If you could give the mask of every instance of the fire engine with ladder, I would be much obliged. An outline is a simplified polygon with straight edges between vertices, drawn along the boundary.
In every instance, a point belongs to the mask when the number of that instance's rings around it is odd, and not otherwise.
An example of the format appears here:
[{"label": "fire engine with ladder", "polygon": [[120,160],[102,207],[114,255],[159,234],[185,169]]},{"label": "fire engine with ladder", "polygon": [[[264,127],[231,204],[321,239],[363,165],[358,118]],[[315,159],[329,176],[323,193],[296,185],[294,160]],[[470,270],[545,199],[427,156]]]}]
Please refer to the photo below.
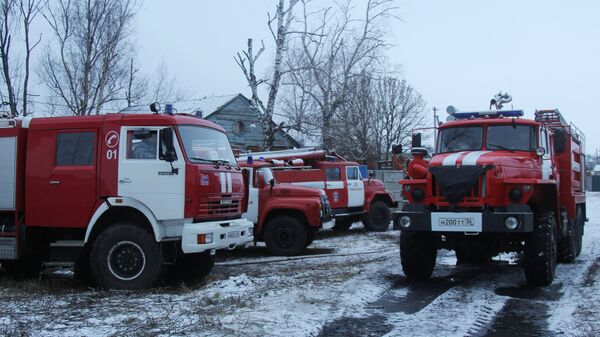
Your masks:
[{"label": "fire engine with ladder", "polygon": [[585,137],[579,129],[566,121],[558,109],[536,111],[534,120],[523,118],[523,110],[503,110],[496,105],[508,95],[491,101],[497,109],[487,111],[461,112],[448,106],[449,121],[439,126],[434,155],[427,159],[428,151],[420,145],[420,135],[413,135],[412,159],[408,166],[408,178],[402,181],[404,198],[408,201],[394,216],[394,223],[401,229],[400,246],[401,263],[406,276],[415,279],[430,278],[434,269],[438,249],[455,250],[458,263],[485,263],[500,252],[520,252],[527,282],[534,286],[547,286],[553,281],[557,262],[572,263],[580,253],[586,218],[585,180]]},{"label": "fire engine with ladder", "polygon": [[201,118],[171,113],[159,114],[160,106],[156,103],[150,106],[154,114],[113,114],[79,117],[29,118],[0,120],[0,262],[5,269],[39,270],[43,261],[46,265],[74,265],[76,277],[89,278],[103,287],[122,289],[148,288],[156,283],[166,274],[184,277],[198,277],[207,274],[213,266],[215,250],[235,247],[253,241],[253,223],[240,217],[244,211],[244,179],[223,128]]},{"label": "fire engine with ladder", "polygon": [[249,156],[263,160],[271,163],[274,175],[278,183],[284,183],[321,189],[325,191],[335,219],[335,230],[348,230],[354,222],[362,221],[366,229],[370,231],[384,231],[388,229],[391,221],[391,208],[397,207],[397,203],[392,193],[386,191],[383,183],[379,180],[362,176],[358,163],[346,160],[341,156],[334,153],[329,153],[325,150],[312,147],[297,149],[254,153],[239,155],[239,160],[247,160]]}]

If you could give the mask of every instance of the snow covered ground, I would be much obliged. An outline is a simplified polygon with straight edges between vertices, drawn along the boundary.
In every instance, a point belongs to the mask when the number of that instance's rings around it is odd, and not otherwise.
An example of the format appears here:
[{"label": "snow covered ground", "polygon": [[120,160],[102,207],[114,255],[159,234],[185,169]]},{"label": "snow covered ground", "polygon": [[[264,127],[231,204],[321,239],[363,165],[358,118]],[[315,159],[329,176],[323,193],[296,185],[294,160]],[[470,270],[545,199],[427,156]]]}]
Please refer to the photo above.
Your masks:
[{"label": "snow covered ground", "polygon": [[383,233],[365,233],[357,223],[349,233],[341,235],[323,230],[302,259],[285,259],[270,257],[263,246],[220,254],[219,263],[203,284],[195,287],[175,285],[144,292],[100,291],[83,287],[68,278],[18,279],[0,274],[0,335],[57,336],[151,335],[168,336],[406,336],[597,336],[600,332],[600,193],[589,193],[588,198],[588,217],[583,252],[574,264],[558,266],[556,279],[551,286],[539,289],[526,287],[521,267],[514,263],[512,256],[503,256],[487,267],[456,267],[453,252],[440,251],[433,280],[422,283],[409,283],[402,274],[397,244],[399,233],[395,231]]}]

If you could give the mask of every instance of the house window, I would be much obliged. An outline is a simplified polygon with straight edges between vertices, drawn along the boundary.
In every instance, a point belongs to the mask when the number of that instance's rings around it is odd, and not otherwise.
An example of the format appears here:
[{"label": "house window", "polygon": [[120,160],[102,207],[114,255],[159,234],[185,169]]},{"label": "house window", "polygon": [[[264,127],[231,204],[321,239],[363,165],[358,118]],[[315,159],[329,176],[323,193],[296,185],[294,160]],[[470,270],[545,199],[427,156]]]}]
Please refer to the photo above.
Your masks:
[{"label": "house window", "polygon": [[245,126],[243,122],[241,121],[236,121],[234,124],[233,133],[237,135],[239,135],[243,133],[245,129]]},{"label": "house window", "polygon": [[61,133],[57,134],[56,149],[56,166],[89,166],[93,164],[95,139],[94,131]]}]

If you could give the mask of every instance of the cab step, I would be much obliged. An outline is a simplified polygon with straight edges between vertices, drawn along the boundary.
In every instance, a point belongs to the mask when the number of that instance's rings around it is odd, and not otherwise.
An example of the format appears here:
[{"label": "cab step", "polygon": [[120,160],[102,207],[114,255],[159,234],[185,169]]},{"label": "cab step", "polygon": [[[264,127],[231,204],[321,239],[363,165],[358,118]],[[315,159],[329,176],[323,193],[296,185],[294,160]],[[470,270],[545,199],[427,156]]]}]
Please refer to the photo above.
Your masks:
[{"label": "cab step", "polygon": [[84,242],[79,240],[59,240],[61,241],[52,242],[50,245],[50,252],[49,263],[73,263],[80,254],[84,246]]}]

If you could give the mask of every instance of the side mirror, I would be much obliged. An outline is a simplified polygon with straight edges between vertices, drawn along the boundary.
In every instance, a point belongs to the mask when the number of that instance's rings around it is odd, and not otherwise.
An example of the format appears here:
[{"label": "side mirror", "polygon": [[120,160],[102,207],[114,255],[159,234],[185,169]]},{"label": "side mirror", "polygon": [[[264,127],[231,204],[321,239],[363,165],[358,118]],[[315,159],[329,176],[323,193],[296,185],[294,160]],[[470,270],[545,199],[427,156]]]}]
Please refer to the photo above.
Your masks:
[{"label": "side mirror", "polygon": [[536,153],[540,158],[543,157],[546,153],[545,148],[543,147],[539,147],[536,149]]},{"label": "side mirror", "polygon": [[403,148],[402,150],[402,145],[400,144],[396,145],[395,144],[392,148],[392,154],[399,155],[397,154],[402,154]]},{"label": "side mirror", "polygon": [[411,144],[413,148],[418,148],[422,147],[422,134],[420,133],[416,133],[412,135],[412,144]]},{"label": "side mirror", "polygon": [[370,179],[374,178],[374,176],[375,176],[373,172],[369,172],[368,177]]},{"label": "side mirror", "polygon": [[160,103],[156,102],[150,104],[150,110],[155,113],[159,113],[161,109]]},{"label": "side mirror", "polygon": [[173,129],[169,127],[170,128],[165,128],[160,131],[161,145],[164,145],[165,149],[161,149],[164,151],[163,156],[164,160],[171,163],[177,160],[176,152],[174,146]]}]

